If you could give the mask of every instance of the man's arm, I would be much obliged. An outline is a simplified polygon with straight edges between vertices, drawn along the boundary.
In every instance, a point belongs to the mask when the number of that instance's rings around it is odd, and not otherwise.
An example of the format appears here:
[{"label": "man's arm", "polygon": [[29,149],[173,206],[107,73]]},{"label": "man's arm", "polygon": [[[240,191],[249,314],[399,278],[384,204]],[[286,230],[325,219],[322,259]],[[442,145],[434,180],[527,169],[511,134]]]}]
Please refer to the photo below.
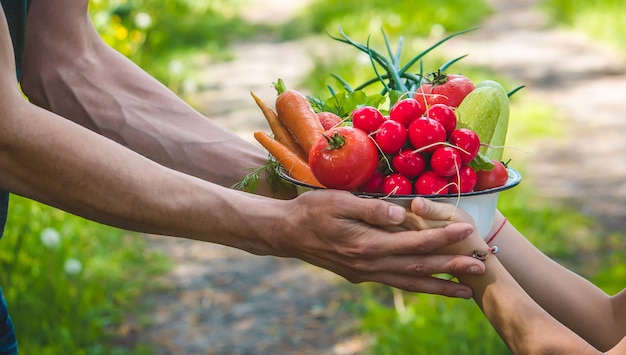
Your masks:
[{"label": "man's arm", "polygon": [[[22,88],[32,103],[56,113],[96,132],[110,138],[163,165],[228,187],[240,180],[250,169],[264,165],[268,154],[207,119],[130,61],[104,43],[92,25],[87,9],[88,1],[51,0],[47,1],[34,0],[30,8]],[[283,189],[277,197],[294,197],[294,191]],[[260,193],[269,194],[268,188],[263,183]]]},{"label": "man's arm", "polygon": [[[442,230],[389,232],[380,227],[399,225],[405,217],[405,209],[385,201],[359,198],[346,191],[314,191],[286,201],[249,194],[225,188],[239,171],[262,157],[259,153],[251,153],[252,159],[235,159],[222,148],[236,146],[233,136],[221,141],[220,134],[201,131],[205,121],[135,66],[119,57],[120,62],[104,62],[93,56],[100,53],[101,44],[82,41],[88,39],[79,34],[62,32],[51,36],[66,50],[78,57],[68,65],[61,63],[56,67],[34,66],[40,58],[29,58],[24,69],[25,89],[42,108],[26,101],[15,84],[15,65],[4,14],[0,12],[0,188],[63,209],[80,216],[125,229],[195,239],[230,246],[256,254],[296,258],[332,271],[353,282],[373,281],[410,291],[434,293],[468,298],[472,292],[467,286],[432,277],[432,274],[478,272],[485,270],[483,264],[469,257],[424,255],[430,250],[466,237],[468,225],[457,225]],[[81,27],[71,23],[89,20],[86,13],[76,18],[66,18],[55,12],[56,6],[67,9],[80,5],[64,0],[33,0],[29,21],[39,22],[38,16],[57,16],[75,31]],[[192,150],[207,132],[214,144],[202,145],[199,155],[207,155],[205,175],[194,162],[179,163],[175,160],[193,160]],[[159,163],[172,165],[219,183],[215,184],[169,168]],[[38,54],[31,46],[47,44],[43,36],[40,42],[29,37],[27,56]],[[108,132],[119,141],[145,154],[141,155],[95,132]],[[51,63],[63,62],[62,52],[45,52]],[[98,105],[99,97],[110,98],[117,109],[109,111],[110,104]],[[30,35],[46,36],[44,30],[35,26]],[[72,117],[75,122],[66,119],[48,108]],[[94,77],[82,71],[88,68],[99,74]],[[184,123],[171,125],[167,123],[179,119],[179,113]],[[36,69],[45,70],[42,76],[33,75]],[[63,101],[63,95],[69,95],[72,99]],[[124,75],[113,74],[120,69]],[[117,137],[114,132],[125,132]]]}]

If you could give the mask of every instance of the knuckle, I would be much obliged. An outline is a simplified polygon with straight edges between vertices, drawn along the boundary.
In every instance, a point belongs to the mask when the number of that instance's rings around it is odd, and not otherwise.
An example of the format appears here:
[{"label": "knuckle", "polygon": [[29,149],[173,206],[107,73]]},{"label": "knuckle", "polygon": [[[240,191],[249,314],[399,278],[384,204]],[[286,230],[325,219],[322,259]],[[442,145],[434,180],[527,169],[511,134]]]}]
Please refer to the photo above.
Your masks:
[{"label": "knuckle", "polygon": [[437,247],[434,242],[436,240],[433,235],[435,230],[425,230],[420,232],[421,237],[418,243],[415,244],[415,252],[418,254],[425,254],[433,250]]},{"label": "knuckle", "polygon": [[365,273],[372,271],[373,269],[371,264],[367,262],[357,262],[353,264],[353,268],[358,274]]},{"label": "knuckle", "polygon": [[361,259],[370,260],[379,257],[381,253],[380,247],[372,243],[365,242],[357,245],[354,245],[352,249],[348,254],[348,258],[349,257],[356,259]]},{"label": "knuckle", "polygon": [[409,266],[409,270],[408,271],[413,274],[424,275],[429,275],[433,272],[431,272],[431,268],[429,264],[421,262],[417,263],[416,263]]}]

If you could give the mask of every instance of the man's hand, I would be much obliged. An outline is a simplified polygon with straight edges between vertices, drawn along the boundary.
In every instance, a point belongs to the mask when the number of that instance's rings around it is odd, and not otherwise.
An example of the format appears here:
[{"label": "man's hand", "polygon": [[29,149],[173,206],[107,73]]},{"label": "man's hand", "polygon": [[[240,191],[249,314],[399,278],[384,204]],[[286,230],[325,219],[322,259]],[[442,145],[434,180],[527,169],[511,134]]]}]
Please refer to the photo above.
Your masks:
[{"label": "man's hand", "polygon": [[354,283],[377,282],[408,291],[467,298],[471,297],[473,291],[465,285],[432,276],[436,274],[478,274],[484,272],[484,264],[468,256],[440,255],[431,255],[430,252],[447,245],[456,243],[473,233],[473,227],[465,223],[454,223],[444,227],[418,231],[408,230],[388,231],[387,227],[401,225],[407,213],[403,207],[377,199],[359,198],[346,191],[320,190],[306,193],[291,201],[292,209],[284,224],[282,233],[287,239],[280,238],[282,245],[276,246],[288,256],[295,257],[334,272]]}]

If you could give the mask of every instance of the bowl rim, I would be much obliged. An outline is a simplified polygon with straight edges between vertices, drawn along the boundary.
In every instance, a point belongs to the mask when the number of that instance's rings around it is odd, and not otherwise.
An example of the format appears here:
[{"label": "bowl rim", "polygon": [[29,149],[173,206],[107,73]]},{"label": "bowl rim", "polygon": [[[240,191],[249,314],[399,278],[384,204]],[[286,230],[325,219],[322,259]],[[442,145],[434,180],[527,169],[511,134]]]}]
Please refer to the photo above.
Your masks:
[{"label": "bowl rim", "polygon": [[[466,193],[457,193],[433,195],[422,195],[418,194],[402,195],[389,195],[377,193],[352,192],[354,195],[363,197],[394,199],[412,199],[418,197],[436,199],[465,197],[487,195],[497,193],[510,189],[516,186],[521,182],[522,176],[515,168],[507,167],[508,178],[506,184],[499,187]],[[282,166],[278,170],[279,176],[284,180],[297,186],[314,190],[324,189],[317,186],[310,185],[295,179],[288,174]]]}]

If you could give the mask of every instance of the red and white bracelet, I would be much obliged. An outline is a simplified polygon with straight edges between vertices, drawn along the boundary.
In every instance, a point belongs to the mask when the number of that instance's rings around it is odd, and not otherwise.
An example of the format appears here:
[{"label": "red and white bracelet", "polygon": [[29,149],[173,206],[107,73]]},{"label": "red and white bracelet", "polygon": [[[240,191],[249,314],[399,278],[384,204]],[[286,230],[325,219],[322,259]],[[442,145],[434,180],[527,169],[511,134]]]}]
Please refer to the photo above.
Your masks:
[{"label": "red and white bracelet", "polygon": [[490,244],[496,237],[503,228],[507,222],[507,220],[505,217],[502,223],[496,231],[486,242],[488,244]]}]

